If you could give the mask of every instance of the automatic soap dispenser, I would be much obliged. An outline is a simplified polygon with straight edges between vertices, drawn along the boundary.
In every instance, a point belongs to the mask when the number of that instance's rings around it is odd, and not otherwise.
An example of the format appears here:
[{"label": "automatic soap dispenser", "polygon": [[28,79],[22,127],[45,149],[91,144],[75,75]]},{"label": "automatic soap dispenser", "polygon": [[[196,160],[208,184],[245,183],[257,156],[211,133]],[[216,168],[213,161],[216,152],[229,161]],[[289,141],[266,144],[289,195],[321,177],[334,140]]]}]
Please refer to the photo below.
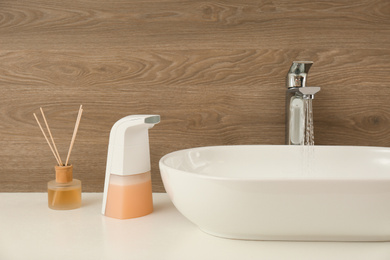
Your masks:
[{"label": "automatic soap dispenser", "polygon": [[106,216],[121,219],[126,219],[140,217],[152,213],[153,207],[151,177],[151,173],[148,130],[161,121],[159,115],[132,115],[123,118],[116,122],[112,128],[110,134],[106,170],[102,214]]}]

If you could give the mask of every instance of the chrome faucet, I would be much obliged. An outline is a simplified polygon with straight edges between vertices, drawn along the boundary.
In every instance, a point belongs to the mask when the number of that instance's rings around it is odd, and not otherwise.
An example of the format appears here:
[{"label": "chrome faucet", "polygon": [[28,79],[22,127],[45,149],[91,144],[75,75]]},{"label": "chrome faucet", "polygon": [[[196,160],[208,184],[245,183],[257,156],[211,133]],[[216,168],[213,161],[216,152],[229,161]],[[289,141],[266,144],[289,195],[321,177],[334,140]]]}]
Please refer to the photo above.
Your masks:
[{"label": "chrome faucet", "polygon": [[[308,72],[313,63],[312,61],[294,61],[289,69],[286,80],[286,87],[288,88],[286,92],[286,144],[293,145],[302,145],[306,143],[310,134],[312,135],[308,129],[309,120],[312,120],[310,113],[311,109],[311,102],[314,98],[315,94],[320,91],[320,87],[307,87],[306,85]],[[312,121],[310,125],[312,126]]]}]

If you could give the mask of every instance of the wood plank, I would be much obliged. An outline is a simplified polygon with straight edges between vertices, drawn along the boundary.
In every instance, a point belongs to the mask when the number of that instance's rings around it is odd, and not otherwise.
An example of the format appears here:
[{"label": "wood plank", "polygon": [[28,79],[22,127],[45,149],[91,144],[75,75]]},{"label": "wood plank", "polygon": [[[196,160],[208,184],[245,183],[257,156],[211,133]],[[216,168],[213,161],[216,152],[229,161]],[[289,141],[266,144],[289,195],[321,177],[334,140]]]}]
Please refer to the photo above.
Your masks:
[{"label": "wood plank", "polygon": [[390,36],[388,32],[390,25],[388,0],[379,1],[363,0],[351,2],[339,1],[314,2],[309,0],[301,1],[276,0],[268,1],[245,0],[241,1],[232,0],[203,2],[199,0],[189,1],[138,1],[74,1],[70,3],[59,0],[21,1],[3,0],[0,4],[1,19],[0,28],[0,45],[9,50],[32,49],[65,49],[80,50],[113,48],[118,50],[143,49],[203,49],[226,48],[231,49],[254,48],[292,48],[297,45],[307,48],[317,48],[322,45],[331,48],[367,48],[388,49],[390,45]]}]

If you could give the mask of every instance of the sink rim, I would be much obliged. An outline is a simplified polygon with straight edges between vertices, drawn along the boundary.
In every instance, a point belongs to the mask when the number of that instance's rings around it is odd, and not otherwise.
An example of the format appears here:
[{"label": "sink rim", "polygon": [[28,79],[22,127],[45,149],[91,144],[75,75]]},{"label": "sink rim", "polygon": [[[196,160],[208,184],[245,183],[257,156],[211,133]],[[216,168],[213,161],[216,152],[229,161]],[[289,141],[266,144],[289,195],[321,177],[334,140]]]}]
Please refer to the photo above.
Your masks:
[{"label": "sink rim", "polygon": [[340,182],[345,181],[351,182],[356,181],[360,182],[363,181],[390,181],[390,174],[386,175],[381,175],[375,172],[374,174],[370,175],[370,178],[358,176],[342,176],[338,175],[332,176],[315,176],[311,175],[299,176],[288,176],[288,175],[272,177],[262,175],[251,177],[243,177],[245,176],[233,177],[208,175],[197,172],[175,168],[168,160],[172,158],[185,155],[191,152],[219,149],[230,149],[259,148],[257,147],[266,148],[278,148],[283,147],[283,149],[291,150],[310,149],[327,149],[331,148],[340,149],[351,149],[368,150],[378,152],[385,152],[389,153],[389,164],[390,162],[390,147],[368,146],[357,146],[335,145],[295,146],[291,145],[268,145],[254,144],[252,145],[229,145],[203,146],[183,149],[171,152],[163,156],[159,161],[159,167],[166,167],[174,171],[180,172],[182,174],[192,175],[193,177],[218,180],[229,181],[276,181],[280,182],[285,181],[291,182],[292,181],[305,181],[309,182],[316,181]]}]

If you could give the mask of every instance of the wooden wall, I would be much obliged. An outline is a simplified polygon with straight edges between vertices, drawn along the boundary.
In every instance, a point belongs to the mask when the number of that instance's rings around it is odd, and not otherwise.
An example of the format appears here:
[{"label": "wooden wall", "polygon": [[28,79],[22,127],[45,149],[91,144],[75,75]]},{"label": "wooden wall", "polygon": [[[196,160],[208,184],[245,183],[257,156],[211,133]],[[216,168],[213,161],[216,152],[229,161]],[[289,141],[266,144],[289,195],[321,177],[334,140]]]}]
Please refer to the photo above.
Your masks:
[{"label": "wooden wall", "polygon": [[265,144],[284,144],[285,76],[293,60],[313,60],[314,64],[309,74],[308,85],[322,87],[314,102],[315,142],[322,145],[345,145],[390,146],[390,2],[386,0],[329,1],[293,0],[205,0],[80,0],[76,1],[48,0],[0,0],[0,191],[45,191],[47,181],[54,178],[54,159],[33,117],[33,113],[43,107],[62,156],[66,156],[79,104],[83,104],[84,112],[71,160],[75,168],[75,177],[83,181],[83,190],[89,192],[103,191],[103,187],[109,130],[118,119],[131,114],[160,114],[162,121],[150,131],[154,192],[164,192],[158,168],[158,160],[165,154],[179,149],[210,145]]}]

